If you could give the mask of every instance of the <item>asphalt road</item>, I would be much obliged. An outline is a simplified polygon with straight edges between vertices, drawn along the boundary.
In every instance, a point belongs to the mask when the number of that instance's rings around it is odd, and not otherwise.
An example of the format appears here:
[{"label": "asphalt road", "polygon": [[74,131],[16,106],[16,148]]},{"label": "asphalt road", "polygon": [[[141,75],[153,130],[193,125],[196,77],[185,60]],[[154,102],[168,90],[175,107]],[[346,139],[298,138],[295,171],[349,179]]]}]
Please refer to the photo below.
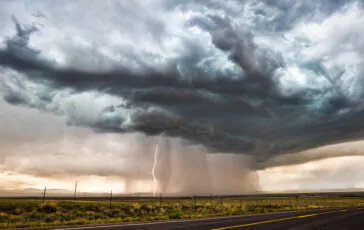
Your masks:
[{"label": "asphalt road", "polygon": [[342,209],[325,209],[310,211],[301,211],[263,214],[229,217],[202,219],[194,220],[176,221],[140,224],[117,225],[71,228],[67,229],[80,230],[84,229],[93,230],[143,230],[147,229],[154,230],[170,230],[174,229],[203,230],[227,230],[231,229],[268,230],[321,230],[360,230],[364,229],[364,208],[346,208]]}]

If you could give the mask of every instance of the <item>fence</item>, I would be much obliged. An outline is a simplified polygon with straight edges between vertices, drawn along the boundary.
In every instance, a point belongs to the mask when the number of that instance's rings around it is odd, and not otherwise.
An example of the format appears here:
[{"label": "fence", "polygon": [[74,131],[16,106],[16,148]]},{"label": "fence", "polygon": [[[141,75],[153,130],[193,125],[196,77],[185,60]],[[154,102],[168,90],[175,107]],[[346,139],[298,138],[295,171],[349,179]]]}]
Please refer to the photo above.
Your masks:
[{"label": "fence", "polygon": [[87,197],[75,192],[73,196],[65,197],[54,197],[46,196],[46,189],[41,196],[35,197],[24,197],[0,198],[0,229],[5,228],[57,226],[69,225],[98,224],[162,220],[179,219],[199,218],[219,216],[240,215],[251,213],[258,213],[323,208],[350,207],[356,207],[364,205],[364,195],[358,195],[354,196],[340,195],[285,195],[265,196],[261,195],[249,196],[223,196],[201,195],[179,197],[163,196],[163,194],[159,194],[155,197],[149,197],[140,195],[116,196],[111,192],[103,197]]},{"label": "fence", "polygon": [[[312,206],[323,208],[326,207],[336,207],[359,206],[364,205],[364,195],[353,196],[337,195],[310,195],[312,196],[302,195],[269,196],[259,195],[224,196],[206,195],[184,196],[165,196],[161,193],[154,197],[132,194],[134,195],[113,196],[111,191],[107,196],[99,197],[91,197],[79,195],[75,192],[73,197],[61,196],[46,197],[46,189],[42,197],[15,197],[11,200],[31,200],[35,202],[38,200],[43,203],[50,201],[63,201],[86,202],[90,202],[96,205],[97,203],[102,204],[108,203],[110,207],[114,204],[121,205],[136,204],[158,206],[162,207],[172,205],[183,205],[196,206],[207,205],[211,206],[234,205],[239,205],[245,207],[262,207],[269,206],[292,207],[299,207],[308,208]],[[1,198],[5,200],[9,198]]]}]

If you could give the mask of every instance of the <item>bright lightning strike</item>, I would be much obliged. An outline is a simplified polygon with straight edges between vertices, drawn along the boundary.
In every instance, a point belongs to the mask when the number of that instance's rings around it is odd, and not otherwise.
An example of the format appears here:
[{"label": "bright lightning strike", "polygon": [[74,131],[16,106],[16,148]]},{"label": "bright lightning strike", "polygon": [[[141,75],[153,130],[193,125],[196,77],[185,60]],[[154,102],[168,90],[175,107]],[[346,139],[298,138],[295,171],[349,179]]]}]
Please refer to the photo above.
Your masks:
[{"label": "bright lightning strike", "polygon": [[155,175],[155,171],[157,163],[157,159],[159,150],[159,144],[157,144],[154,155],[154,164],[152,169],[152,173],[154,186],[154,191],[153,196],[155,196],[157,191],[157,180]]}]

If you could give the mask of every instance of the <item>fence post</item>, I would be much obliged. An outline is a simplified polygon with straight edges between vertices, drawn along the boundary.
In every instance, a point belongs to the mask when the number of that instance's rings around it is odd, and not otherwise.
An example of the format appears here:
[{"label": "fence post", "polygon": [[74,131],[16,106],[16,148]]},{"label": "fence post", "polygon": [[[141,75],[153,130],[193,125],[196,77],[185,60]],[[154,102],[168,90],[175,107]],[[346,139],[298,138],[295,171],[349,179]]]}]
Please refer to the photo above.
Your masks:
[{"label": "fence post", "polygon": [[110,210],[112,207],[112,189],[110,192],[109,206]]},{"label": "fence post", "polygon": [[194,199],[194,203],[195,209],[194,207],[195,217],[197,217],[197,194],[195,194]]},{"label": "fence post", "polygon": [[162,207],[162,193],[160,191],[160,207]]},{"label": "fence post", "polygon": [[77,181],[75,182],[74,195],[74,200],[76,200],[77,186]]},{"label": "fence post", "polygon": [[46,187],[45,185],[43,196],[43,204],[45,201],[46,191]]}]

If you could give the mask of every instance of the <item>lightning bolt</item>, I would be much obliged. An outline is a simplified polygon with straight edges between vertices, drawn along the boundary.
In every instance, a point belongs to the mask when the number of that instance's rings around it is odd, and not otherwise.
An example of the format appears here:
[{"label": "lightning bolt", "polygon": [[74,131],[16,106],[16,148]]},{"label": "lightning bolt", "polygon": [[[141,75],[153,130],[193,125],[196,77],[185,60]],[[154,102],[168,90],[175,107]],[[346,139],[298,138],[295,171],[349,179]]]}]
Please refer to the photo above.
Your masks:
[{"label": "lightning bolt", "polygon": [[153,196],[155,196],[157,191],[157,179],[155,175],[155,171],[158,159],[159,145],[158,143],[156,146],[156,147],[154,155],[154,164],[152,169],[152,173],[154,186],[154,191]]}]

